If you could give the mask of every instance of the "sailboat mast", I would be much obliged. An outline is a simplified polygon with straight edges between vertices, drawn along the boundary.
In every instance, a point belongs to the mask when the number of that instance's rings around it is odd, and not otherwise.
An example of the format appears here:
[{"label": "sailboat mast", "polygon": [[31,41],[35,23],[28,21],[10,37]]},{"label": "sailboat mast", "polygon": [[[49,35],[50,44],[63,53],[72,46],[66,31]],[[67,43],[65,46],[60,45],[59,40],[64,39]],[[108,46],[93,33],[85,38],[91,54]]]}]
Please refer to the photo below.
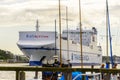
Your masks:
[{"label": "sailboat mast", "polygon": [[59,28],[60,40],[60,67],[62,67],[62,55],[61,48],[62,48],[61,41],[62,43],[61,38],[61,5],[60,0],[59,1]]},{"label": "sailboat mast", "polygon": [[66,21],[67,33],[67,53],[68,63],[69,61],[69,38],[68,25],[68,7],[66,7]]},{"label": "sailboat mast", "polygon": [[80,26],[79,24],[80,30],[80,46],[81,58],[81,68],[83,68],[83,60],[82,47],[82,29],[81,16],[81,1],[79,0],[79,14]]},{"label": "sailboat mast", "polygon": [[110,53],[112,68],[114,64],[113,62],[113,58],[112,49],[112,40],[110,27],[110,20],[109,13],[108,4],[108,0],[106,0],[106,14],[108,26],[108,31],[110,44]]},{"label": "sailboat mast", "polygon": [[107,0],[106,1],[106,49],[107,61],[108,63],[108,57],[109,59],[108,54],[108,22],[107,9]]},{"label": "sailboat mast", "polygon": [[56,48],[56,19],[55,22],[55,55],[57,55]]}]

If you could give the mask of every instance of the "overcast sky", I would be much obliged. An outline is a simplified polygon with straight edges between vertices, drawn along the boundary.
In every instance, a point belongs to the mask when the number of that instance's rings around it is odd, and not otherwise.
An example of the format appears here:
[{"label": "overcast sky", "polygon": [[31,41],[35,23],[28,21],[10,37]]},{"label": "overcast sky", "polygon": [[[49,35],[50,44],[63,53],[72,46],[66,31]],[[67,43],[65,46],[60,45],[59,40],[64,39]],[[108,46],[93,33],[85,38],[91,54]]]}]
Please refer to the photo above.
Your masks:
[{"label": "overcast sky", "polygon": [[[58,0],[0,0],[0,42],[0,49],[7,50],[12,52],[16,54],[22,54],[22,53],[18,48],[16,44],[16,43],[18,40],[18,32],[20,31],[35,30],[35,22],[37,18],[39,21],[40,26],[40,30],[49,30],[54,30],[54,22],[55,18],[58,22]],[[88,27],[88,28],[92,28],[92,26],[96,27],[98,31],[98,45],[99,43],[102,45],[103,51],[104,56],[105,54],[105,30],[105,23],[106,25],[105,18],[105,0],[81,0],[82,14],[82,22],[83,28]],[[120,47],[120,41],[119,43],[120,37],[120,28],[119,30],[120,24],[120,4],[119,0],[108,0],[109,2],[109,6],[110,16],[111,26],[113,38],[113,51],[115,55],[120,55],[119,51]],[[73,20],[71,21],[69,21],[69,28],[74,28],[79,25],[78,6],[78,0],[61,0],[61,4],[62,18],[65,18],[65,13],[66,5],[68,8],[69,19]],[[62,29],[65,29],[65,20],[62,20]]]}]

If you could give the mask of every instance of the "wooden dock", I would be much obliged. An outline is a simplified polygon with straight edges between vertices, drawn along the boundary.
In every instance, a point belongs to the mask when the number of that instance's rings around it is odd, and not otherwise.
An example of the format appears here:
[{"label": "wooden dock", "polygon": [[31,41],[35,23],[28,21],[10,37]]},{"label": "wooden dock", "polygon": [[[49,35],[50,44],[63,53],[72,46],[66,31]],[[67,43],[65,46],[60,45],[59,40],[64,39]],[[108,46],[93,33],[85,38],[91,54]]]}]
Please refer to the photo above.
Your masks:
[{"label": "wooden dock", "polygon": [[[6,67],[3,66],[1,68],[0,66],[0,71],[15,71],[16,73],[16,80],[25,80],[24,78],[23,78],[25,73],[23,72],[26,71],[36,71],[34,72],[45,71],[58,72],[62,72],[70,74],[75,71],[79,71],[83,73],[88,72],[102,73],[106,73],[110,74],[113,73],[117,74],[118,73],[119,74],[120,73],[120,69],[105,69],[91,68],[71,68],[65,67],[61,68],[57,67],[43,67],[33,66],[19,67],[8,67],[4,66]],[[22,75],[22,79],[21,78]],[[84,80],[84,78],[82,79]],[[37,77],[37,74],[36,75]]]}]

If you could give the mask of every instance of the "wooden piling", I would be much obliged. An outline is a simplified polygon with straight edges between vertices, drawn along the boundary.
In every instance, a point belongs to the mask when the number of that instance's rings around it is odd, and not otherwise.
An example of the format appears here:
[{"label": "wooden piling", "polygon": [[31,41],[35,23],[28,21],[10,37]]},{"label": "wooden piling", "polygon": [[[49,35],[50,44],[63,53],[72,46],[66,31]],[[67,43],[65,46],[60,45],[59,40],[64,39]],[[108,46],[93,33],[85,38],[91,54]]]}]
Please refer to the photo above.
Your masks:
[{"label": "wooden piling", "polygon": [[[94,65],[91,65],[91,69],[94,69]],[[90,72],[93,73],[93,72],[94,71]]]},{"label": "wooden piling", "polygon": [[26,72],[22,71],[20,73],[20,80],[25,80],[25,73]]},{"label": "wooden piling", "polygon": [[[86,76],[82,76],[82,80],[86,80]],[[82,72],[83,75],[85,72]]]},{"label": "wooden piling", "polygon": [[104,74],[104,78],[103,76],[104,80],[110,80],[110,73],[108,73]]},{"label": "wooden piling", "polygon": [[21,71],[16,71],[16,80],[20,80],[20,75],[19,72]]},{"label": "wooden piling", "polygon": [[35,75],[34,79],[38,79],[38,71],[35,71]]},{"label": "wooden piling", "polygon": [[64,78],[66,80],[72,80],[72,72],[63,72]]}]

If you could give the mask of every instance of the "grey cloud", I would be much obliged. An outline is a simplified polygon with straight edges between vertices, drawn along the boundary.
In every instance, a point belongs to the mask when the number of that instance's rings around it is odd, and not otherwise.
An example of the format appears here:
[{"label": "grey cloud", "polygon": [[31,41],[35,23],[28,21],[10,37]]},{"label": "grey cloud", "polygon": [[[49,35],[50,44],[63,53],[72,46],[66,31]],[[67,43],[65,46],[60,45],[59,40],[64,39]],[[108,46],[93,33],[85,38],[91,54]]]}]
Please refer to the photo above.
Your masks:
[{"label": "grey cloud", "polygon": [[[50,24],[51,24],[51,22],[55,19],[59,20],[58,19],[58,5],[53,5],[55,6],[50,5],[48,6],[44,8],[42,8],[38,6],[38,8],[33,8],[27,7],[23,9],[18,10],[20,9],[14,11],[14,9],[5,8],[1,7],[0,9],[1,11],[0,15],[1,19],[0,20],[0,24],[6,25],[17,24],[19,25],[24,24],[28,24],[29,22],[30,26],[34,20],[39,19],[41,24],[45,25]],[[94,8],[96,9],[89,9],[83,10],[82,15],[82,21],[83,25],[99,26],[100,27],[105,26],[105,9],[98,9]],[[73,20],[72,22],[68,22],[71,24],[75,22],[76,22],[76,25],[78,21],[79,23],[79,17],[78,13],[73,10],[72,8],[68,8],[69,19]],[[110,11],[113,16],[114,16],[114,21],[112,22],[119,21],[120,21],[118,17],[120,17],[119,10],[120,5],[119,7],[119,5],[115,6],[110,7]],[[62,19],[63,18],[65,18],[66,11],[65,8],[67,6],[62,5],[64,6],[61,6]],[[120,23],[118,22],[117,22],[116,25]],[[63,21],[62,21],[63,23],[65,22]],[[30,0],[32,1],[34,0]],[[6,23],[8,24],[5,24]]]},{"label": "grey cloud", "polygon": [[117,5],[110,8],[112,14],[116,15],[115,16],[120,18],[120,5]]},{"label": "grey cloud", "polygon": [[[13,11],[15,12],[10,12],[9,9],[4,10],[4,8],[2,12],[4,13],[4,15],[0,13],[0,17],[2,17],[2,19],[0,19],[0,24],[6,25],[15,24],[20,24],[18,25],[23,24],[25,24],[30,23],[36,20],[37,19],[39,19],[41,24],[45,24],[48,23],[49,24],[55,19],[59,20],[58,19],[58,7],[57,9],[58,5],[57,7],[55,6],[57,8],[55,8],[52,6],[48,7],[50,8],[40,9],[29,9],[28,7],[28,9]],[[61,10],[62,16],[62,18],[65,18],[65,9],[64,7],[63,9],[64,5]],[[74,19],[76,15],[74,13],[70,12],[69,14],[69,18]],[[8,15],[5,15],[6,14]],[[5,24],[6,23],[8,24]]]},{"label": "grey cloud", "polygon": [[7,5],[18,4],[23,3],[29,0],[0,0],[0,5]]}]

